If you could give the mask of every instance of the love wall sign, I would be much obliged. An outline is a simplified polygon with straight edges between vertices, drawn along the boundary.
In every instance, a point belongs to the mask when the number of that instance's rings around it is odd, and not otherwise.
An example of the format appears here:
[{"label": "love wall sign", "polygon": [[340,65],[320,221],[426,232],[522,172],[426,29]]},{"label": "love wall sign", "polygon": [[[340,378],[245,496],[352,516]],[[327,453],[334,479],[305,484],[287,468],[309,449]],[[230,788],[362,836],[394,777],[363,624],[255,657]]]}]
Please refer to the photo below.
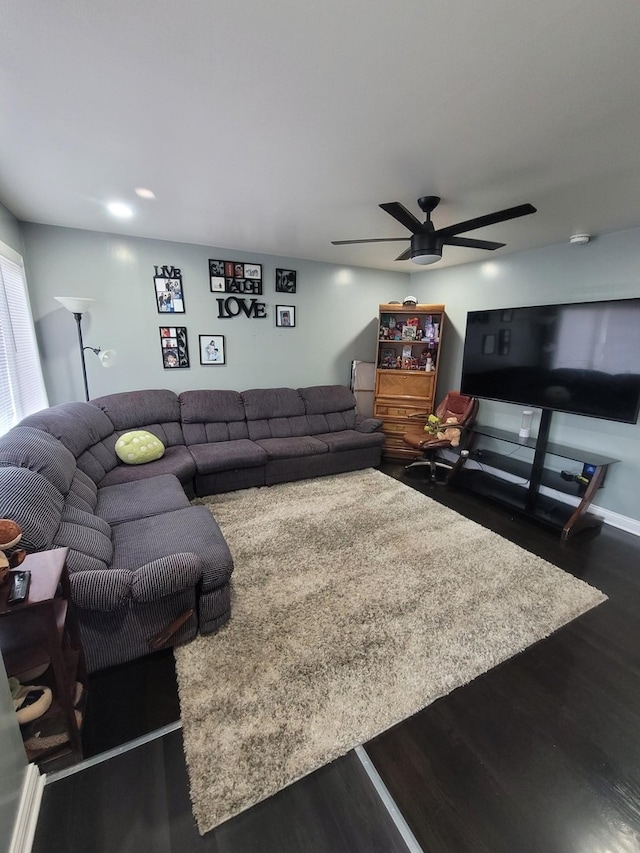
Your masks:
[{"label": "love wall sign", "polygon": [[231,296],[226,298],[217,298],[218,314],[218,319],[229,319],[239,316],[243,314],[249,318],[262,319],[266,318],[266,303],[260,302],[256,298],[248,299]]}]

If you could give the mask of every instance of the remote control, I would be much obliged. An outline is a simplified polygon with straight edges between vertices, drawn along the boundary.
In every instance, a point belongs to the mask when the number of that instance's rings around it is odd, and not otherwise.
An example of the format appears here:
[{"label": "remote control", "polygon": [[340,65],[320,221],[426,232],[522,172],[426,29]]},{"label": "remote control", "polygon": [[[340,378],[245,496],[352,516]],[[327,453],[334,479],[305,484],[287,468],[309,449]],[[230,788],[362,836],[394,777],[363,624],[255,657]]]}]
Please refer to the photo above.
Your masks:
[{"label": "remote control", "polygon": [[30,583],[31,573],[29,570],[11,571],[11,580],[9,594],[7,602],[10,605],[22,602],[27,598]]}]

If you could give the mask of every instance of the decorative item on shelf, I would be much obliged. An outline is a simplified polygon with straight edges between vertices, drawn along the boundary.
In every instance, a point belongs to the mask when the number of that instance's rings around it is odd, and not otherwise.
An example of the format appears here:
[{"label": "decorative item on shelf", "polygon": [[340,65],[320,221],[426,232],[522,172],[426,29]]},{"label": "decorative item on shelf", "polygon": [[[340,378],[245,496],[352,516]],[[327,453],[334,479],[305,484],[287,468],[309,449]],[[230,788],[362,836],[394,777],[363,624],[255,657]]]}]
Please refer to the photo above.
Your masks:
[{"label": "decorative item on shelf", "polygon": [[395,351],[392,349],[383,349],[380,353],[380,362],[379,366],[386,369],[395,367]]},{"label": "decorative item on shelf", "polygon": [[175,267],[166,265],[159,266],[154,265],[154,283],[157,312],[161,313],[185,313],[181,270]]},{"label": "decorative item on shelf", "polygon": [[86,401],[90,400],[86,367],[84,352],[88,349],[97,356],[102,366],[106,368],[112,367],[115,362],[116,356],[116,351],[111,349],[103,350],[99,347],[95,347],[85,346],[83,342],[82,329],[82,316],[95,301],[93,298],[73,297],[54,297],[64,308],[72,313],[76,321],[85,394]]},{"label": "decorative item on shelf", "polygon": [[414,295],[409,295],[404,297],[403,301],[403,305],[406,306],[415,306],[417,303],[417,299]]},{"label": "decorative item on shelf", "polygon": [[225,339],[223,335],[199,335],[200,365],[224,365],[226,362],[225,349]]},{"label": "decorative item on shelf", "polygon": [[160,334],[163,364],[164,369],[185,368],[190,368],[186,327],[159,327]]},{"label": "decorative item on shelf", "polygon": [[22,537],[22,531],[19,525],[15,521],[8,519],[0,519],[0,585],[6,582],[9,570],[20,564],[24,559],[26,553],[23,549],[8,555],[6,552],[13,548],[18,544]]},{"label": "decorative item on shelf", "polygon": [[285,293],[296,293],[296,279],[297,275],[295,270],[291,270],[276,268],[276,276],[275,291]]},{"label": "decorative item on shelf", "polygon": [[521,426],[519,430],[519,438],[529,438],[530,436],[531,425],[533,416],[533,410],[523,410],[522,415],[522,419]]},{"label": "decorative item on shelf", "polygon": [[295,306],[290,306],[276,305],[276,327],[293,327],[296,325],[295,316]]},{"label": "decorative item on shelf", "polygon": [[432,321],[432,316],[428,315],[430,316],[425,317],[424,326],[424,339],[430,341],[435,340],[435,329],[434,325]]},{"label": "decorative item on shelf", "polygon": [[402,328],[402,340],[415,340],[416,334],[416,326],[405,324]]},{"label": "decorative item on shelf", "polygon": [[217,259],[209,259],[210,292],[216,292],[234,294],[262,295],[262,264],[228,261]]}]

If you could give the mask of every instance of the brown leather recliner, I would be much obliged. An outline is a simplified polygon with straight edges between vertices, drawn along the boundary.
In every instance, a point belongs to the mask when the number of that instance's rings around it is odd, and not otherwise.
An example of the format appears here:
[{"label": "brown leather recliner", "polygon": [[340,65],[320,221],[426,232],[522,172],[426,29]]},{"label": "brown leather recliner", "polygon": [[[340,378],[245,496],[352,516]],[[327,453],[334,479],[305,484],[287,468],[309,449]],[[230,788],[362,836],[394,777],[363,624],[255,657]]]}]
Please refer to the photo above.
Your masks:
[{"label": "brown leather recliner", "polygon": [[[476,398],[463,395],[456,391],[450,391],[434,411],[440,421],[438,435],[432,435],[425,431],[422,425],[409,430],[403,434],[403,441],[410,446],[423,452],[423,458],[406,466],[405,470],[421,467],[428,467],[431,481],[437,482],[437,467],[443,467],[451,470],[454,466],[447,462],[437,460],[437,451],[453,447],[460,447],[461,454],[466,454],[472,435],[468,429],[475,420],[479,404]],[[425,418],[425,414],[415,416]],[[454,418],[456,422],[446,422]]]}]

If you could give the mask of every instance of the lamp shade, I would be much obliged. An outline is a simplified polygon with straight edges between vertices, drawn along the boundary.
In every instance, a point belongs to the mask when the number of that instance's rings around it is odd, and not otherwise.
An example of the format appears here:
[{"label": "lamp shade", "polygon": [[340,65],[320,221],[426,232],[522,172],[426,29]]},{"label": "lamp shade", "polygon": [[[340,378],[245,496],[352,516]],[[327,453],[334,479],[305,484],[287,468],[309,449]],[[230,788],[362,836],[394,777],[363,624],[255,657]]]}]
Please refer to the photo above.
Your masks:
[{"label": "lamp shade", "polygon": [[92,298],[65,296],[56,296],[55,298],[64,308],[73,313],[83,314],[96,300]]},{"label": "lamp shade", "polygon": [[103,368],[109,368],[113,366],[117,359],[117,351],[113,349],[103,350],[98,352],[98,357],[101,364]]}]

